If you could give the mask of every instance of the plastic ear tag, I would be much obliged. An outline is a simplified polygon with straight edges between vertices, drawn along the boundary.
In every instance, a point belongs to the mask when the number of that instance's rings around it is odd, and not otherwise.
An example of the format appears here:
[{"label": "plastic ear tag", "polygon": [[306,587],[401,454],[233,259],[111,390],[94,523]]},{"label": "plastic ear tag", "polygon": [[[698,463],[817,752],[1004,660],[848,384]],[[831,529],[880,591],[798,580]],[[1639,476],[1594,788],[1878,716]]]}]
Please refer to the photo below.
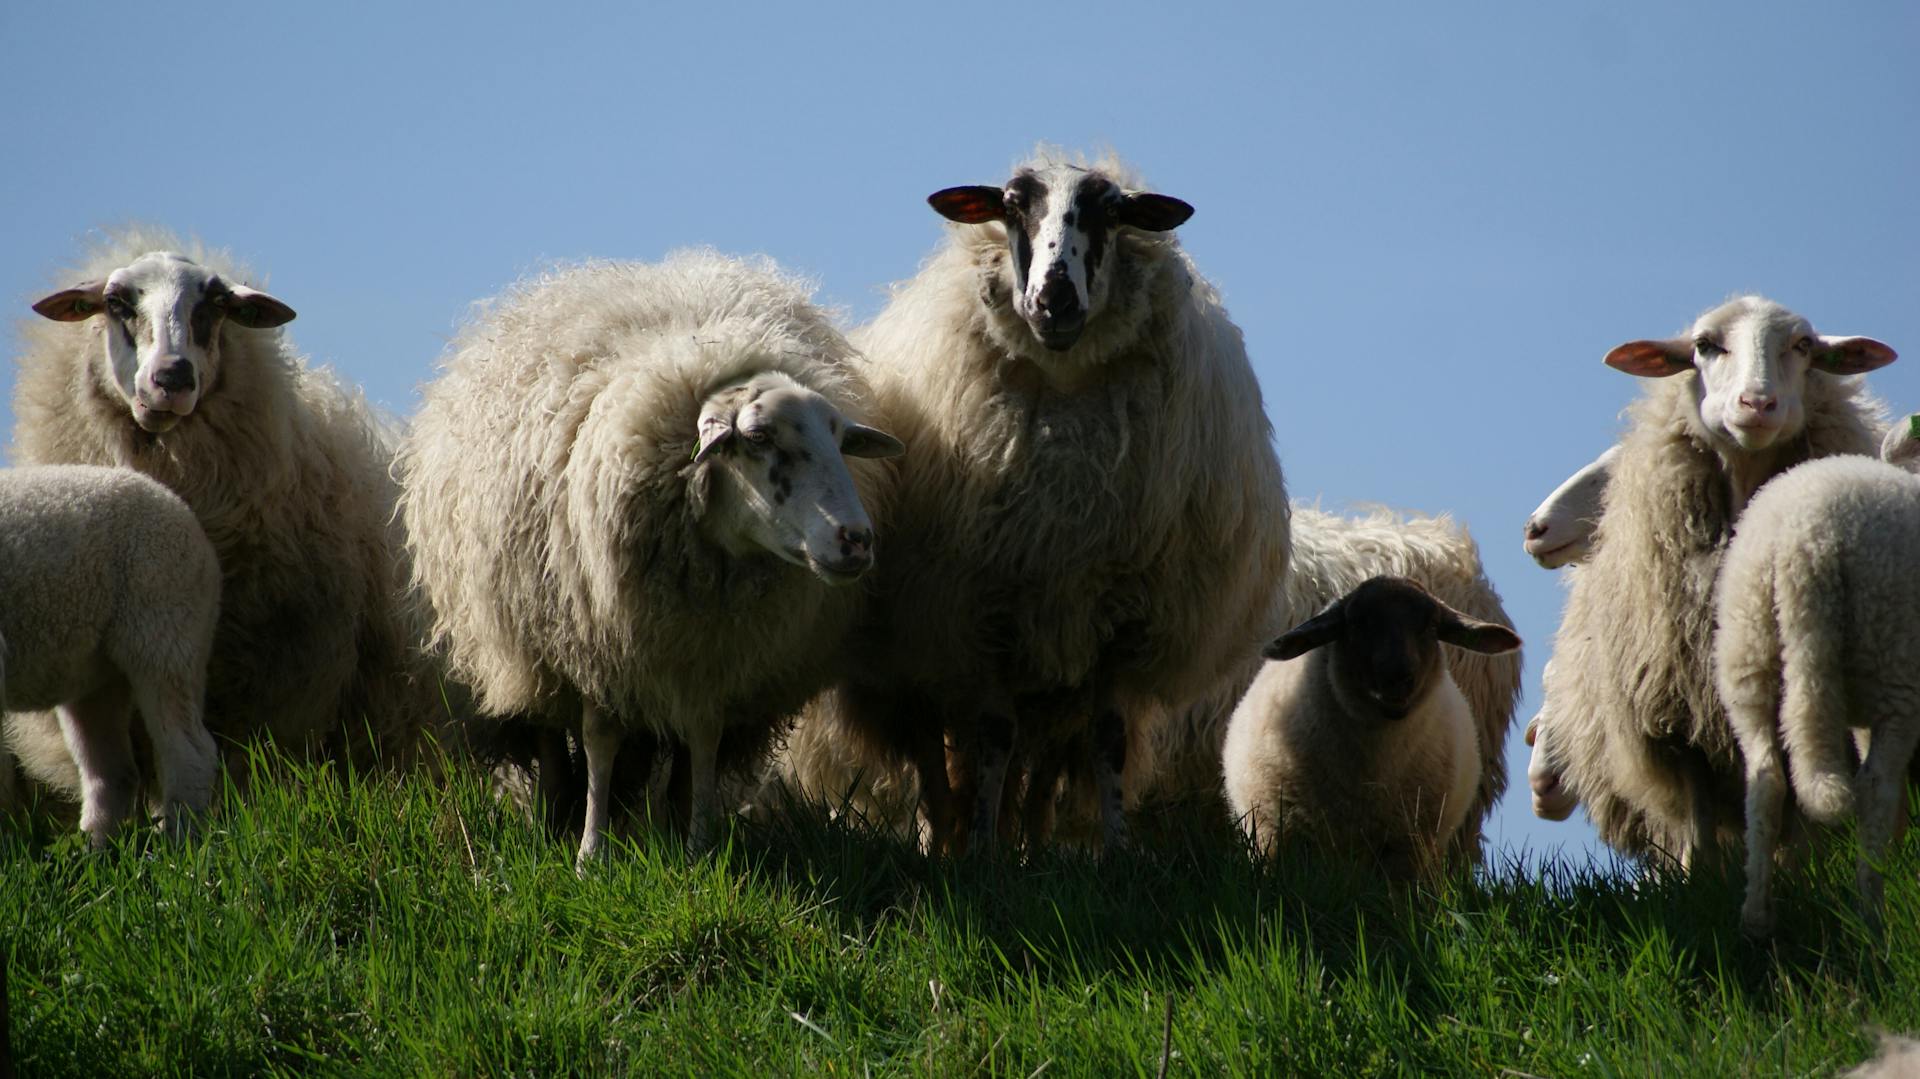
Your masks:
[{"label": "plastic ear tag", "polygon": [[1915,414],[1909,417],[1909,433],[1908,437],[1912,439],[1920,440],[1920,414]]}]

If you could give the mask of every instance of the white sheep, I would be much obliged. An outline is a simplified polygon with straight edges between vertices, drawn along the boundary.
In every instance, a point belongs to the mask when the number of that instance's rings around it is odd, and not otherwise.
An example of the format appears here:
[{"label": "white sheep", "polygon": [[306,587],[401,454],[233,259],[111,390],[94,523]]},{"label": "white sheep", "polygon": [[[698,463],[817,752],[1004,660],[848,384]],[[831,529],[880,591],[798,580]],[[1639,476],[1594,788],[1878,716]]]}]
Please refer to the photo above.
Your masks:
[{"label": "white sheep", "polygon": [[764,261],[744,262],[690,250],[656,265],[596,261],[523,282],[488,307],[454,342],[401,453],[404,515],[417,581],[434,610],[434,635],[490,716],[533,715],[579,733],[587,771],[587,809],[579,856],[582,867],[600,853],[609,819],[613,760],[629,732],[674,738],[688,749],[690,844],[706,847],[717,821],[716,776],[724,733],[729,754],[751,759],[783,720],[831,679],[846,630],[860,609],[861,589],[846,587],[874,563],[874,538],[867,511],[884,477],[871,465],[850,470],[844,457],[886,457],[901,451],[897,440],[858,421],[867,413],[852,351],[802,285]]},{"label": "white sheep", "polygon": [[[1771,882],[1775,854],[1780,847],[1788,775],[1800,808],[1816,822],[1835,823],[1857,810],[1859,817],[1858,883],[1863,914],[1877,926],[1884,906],[1882,866],[1904,825],[1907,772],[1920,742],[1920,637],[1912,625],[1920,609],[1920,475],[1916,419],[1888,431],[1882,461],[1850,456],[1807,462],[1766,483],[1742,515],[1722,568],[1716,595],[1715,674],[1746,768],[1747,893],[1741,919],[1748,932],[1765,935],[1772,927]],[[1866,756],[1856,775],[1852,731],[1865,734]]]},{"label": "white sheep", "polygon": [[33,305],[45,320],[26,325],[15,402],[14,460],[23,464],[75,463],[128,467],[156,478],[191,507],[220,559],[224,587],[204,710],[207,726],[231,755],[266,731],[288,752],[402,764],[422,751],[420,733],[437,715],[439,691],[419,653],[420,621],[405,596],[388,433],[358,394],[299,358],[278,328],[295,316],[286,303],[242,283],[249,275],[222,253],[192,249],[186,257],[171,236],[137,228],[112,237],[67,279],[76,282]]},{"label": "white sheep", "polygon": [[157,482],[129,470],[81,466],[46,466],[0,470],[0,708],[37,710],[10,716],[10,737],[30,772],[81,801],[80,826],[95,846],[104,846],[130,811],[140,778],[130,738],[133,709],[142,717],[157,781],[150,789],[163,833],[189,834],[210,800],[216,765],[216,747],[201,719],[202,700],[220,600],[220,571],[214,551],[189,508]]},{"label": "white sheep", "polygon": [[1585,560],[1590,551],[1592,535],[1599,518],[1604,492],[1620,448],[1616,444],[1566,479],[1529,515],[1524,528],[1524,551],[1544,568],[1553,569]]},{"label": "white sheep", "polygon": [[1464,616],[1406,578],[1376,577],[1364,582],[1326,610],[1282,635],[1266,649],[1267,662],[1232,715],[1221,764],[1234,819],[1263,856],[1272,856],[1284,839],[1297,838],[1379,864],[1393,878],[1427,877],[1440,870],[1479,793],[1483,762],[1480,725],[1440,659],[1440,643],[1488,655],[1513,652],[1521,643],[1510,628]]},{"label": "white sheep", "polygon": [[[1006,773],[1016,754],[1034,760],[1069,744],[1090,755],[1106,843],[1124,843],[1121,778],[1147,718],[1203,695],[1284,623],[1273,584],[1285,575],[1288,531],[1283,479],[1240,332],[1170,232],[1192,213],[1187,203],[1147,191],[1115,160],[1085,166],[1044,150],[1002,186],[946,188],[928,201],[956,226],[945,244],[853,341],[870,358],[876,393],[909,449],[887,517],[891,556],[879,569],[874,616],[832,721],[883,756],[913,765],[935,843],[983,845],[995,839]],[[943,735],[952,735],[957,783],[950,788]]]},{"label": "white sheep", "polygon": [[1562,778],[1608,844],[1633,854],[1666,853],[1684,865],[1722,845],[1737,842],[1743,787],[1737,751],[1714,684],[1711,659],[1713,583],[1737,518],[1754,491],[1772,476],[1807,459],[1875,450],[1879,408],[1849,376],[1893,362],[1894,351],[1869,338],[1817,336],[1805,319],[1761,297],[1741,297],[1706,312],[1681,338],[1630,342],[1607,353],[1608,365],[1655,381],[1629,410],[1630,423],[1612,467],[1589,560],[1569,569],[1571,589],[1545,682],[1541,717],[1547,767]]}]

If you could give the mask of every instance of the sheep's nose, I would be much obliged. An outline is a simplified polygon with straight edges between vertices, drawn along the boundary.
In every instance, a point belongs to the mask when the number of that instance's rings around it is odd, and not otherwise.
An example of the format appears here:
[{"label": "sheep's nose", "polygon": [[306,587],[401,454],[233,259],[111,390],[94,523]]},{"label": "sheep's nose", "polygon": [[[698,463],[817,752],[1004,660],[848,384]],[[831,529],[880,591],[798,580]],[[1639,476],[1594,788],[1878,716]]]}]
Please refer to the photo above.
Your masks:
[{"label": "sheep's nose", "polygon": [[1078,296],[1070,278],[1061,264],[1056,264],[1048,272],[1037,300],[1037,306],[1043,313],[1055,318],[1067,318],[1078,314],[1080,306]]},{"label": "sheep's nose", "polygon": [[162,363],[156,370],[152,378],[154,386],[158,389],[169,394],[189,391],[193,389],[195,384],[195,373],[191,361],[177,357]]},{"label": "sheep's nose", "polygon": [[1777,410],[1780,401],[1776,395],[1763,393],[1743,393],[1738,396],[1738,402],[1741,407],[1757,414],[1764,414],[1771,413]]},{"label": "sheep's nose", "polygon": [[1534,540],[1541,538],[1547,533],[1548,527],[1545,522],[1536,518],[1529,518],[1525,526],[1525,539]]},{"label": "sheep's nose", "polygon": [[871,556],[873,540],[872,530],[868,528],[849,528],[841,525],[836,533],[842,558],[859,558]]}]

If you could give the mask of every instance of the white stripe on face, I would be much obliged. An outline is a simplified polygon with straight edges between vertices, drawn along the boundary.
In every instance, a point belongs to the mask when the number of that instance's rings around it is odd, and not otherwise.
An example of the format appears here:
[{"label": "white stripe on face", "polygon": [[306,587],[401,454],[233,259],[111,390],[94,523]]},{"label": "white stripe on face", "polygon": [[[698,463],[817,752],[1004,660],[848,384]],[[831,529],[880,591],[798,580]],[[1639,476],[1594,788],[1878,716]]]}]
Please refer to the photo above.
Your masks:
[{"label": "white stripe on face", "polygon": [[1072,285],[1074,298],[1080,311],[1089,311],[1091,298],[1086,261],[1089,244],[1083,222],[1074,211],[1076,193],[1087,174],[1057,170],[1042,178],[1046,185],[1044,209],[1037,208],[1030,225],[1031,264],[1026,275],[1022,315],[1038,312],[1042,292],[1048,281],[1064,275]]}]

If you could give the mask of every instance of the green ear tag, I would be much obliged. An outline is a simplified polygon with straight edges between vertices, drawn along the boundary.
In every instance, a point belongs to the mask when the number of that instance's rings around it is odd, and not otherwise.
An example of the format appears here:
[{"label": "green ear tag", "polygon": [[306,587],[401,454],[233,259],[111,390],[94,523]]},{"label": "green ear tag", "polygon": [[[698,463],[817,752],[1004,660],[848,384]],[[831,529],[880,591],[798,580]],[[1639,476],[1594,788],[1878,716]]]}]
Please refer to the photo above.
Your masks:
[{"label": "green ear tag", "polygon": [[1920,440],[1920,414],[1915,414],[1909,417],[1909,438]]}]

